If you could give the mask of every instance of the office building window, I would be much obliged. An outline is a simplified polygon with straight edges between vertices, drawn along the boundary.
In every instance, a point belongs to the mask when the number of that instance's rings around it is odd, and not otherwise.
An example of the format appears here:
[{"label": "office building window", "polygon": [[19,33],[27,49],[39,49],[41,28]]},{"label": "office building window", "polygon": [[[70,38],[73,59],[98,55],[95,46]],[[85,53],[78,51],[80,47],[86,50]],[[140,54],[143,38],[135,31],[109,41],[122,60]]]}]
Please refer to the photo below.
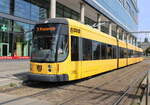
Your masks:
[{"label": "office building window", "polygon": [[91,19],[87,17],[85,17],[85,24],[92,25],[95,23],[97,23]]},{"label": "office building window", "polygon": [[6,13],[10,13],[10,9],[9,11],[10,7],[10,0],[0,0],[0,12]]},{"label": "office building window", "polygon": [[59,17],[63,17],[63,6],[61,4],[57,3],[56,6],[57,7],[56,10],[56,16]]},{"label": "office building window", "polygon": [[[15,33],[13,39],[14,40],[13,43],[13,55],[22,56],[29,56],[30,54],[31,49],[30,48],[32,36],[32,33],[31,32],[27,32],[27,31],[32,30],[33,26],[29,24],[24,23],[16,21],[14,23],[14,31]],[[25,33],[26,32],[28,33]]]},{"label": "office building window", "polygon": [[48,10],[44,8],[38,6],[30,3],[23,0],[15,0],[15,8],[14,15],[20,17],[32,20],[37,21],[44,19],[46,19],[48,16],[47,11],[48,13]]},{"label": "office building window", "polygon": [[72,19],[79,20],[80,17],[78,12],[75,11],[59,3],[57,3],[56,7],[57,5],[56,12],[56,16],[59,17],[71,18]]}]

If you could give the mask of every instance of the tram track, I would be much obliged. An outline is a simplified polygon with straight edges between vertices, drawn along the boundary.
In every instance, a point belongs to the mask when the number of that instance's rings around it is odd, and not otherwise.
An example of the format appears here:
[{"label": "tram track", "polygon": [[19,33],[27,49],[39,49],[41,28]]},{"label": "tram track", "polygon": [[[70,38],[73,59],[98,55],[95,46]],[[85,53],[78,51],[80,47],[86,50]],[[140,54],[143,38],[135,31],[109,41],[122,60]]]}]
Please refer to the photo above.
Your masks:
[{"label": "tram track", "polygon": [[[130,77],[129,79],[130,75],[126,75],[125,78],[121,78],[123,79],[119,82],[121,83],[117,83],[117,80],[116,82],[112,82],[112,84],[105,86],[107,87],[103,87],[103,89],[108,90],[110,90],[116,92],[114,95],[108,98],[107,98],[106,102],[108,102],[109,99],[109,103],[108,103],[105,105],[109,104],[110,105],[110,103],[115,103],[115,100],[120,100],[124,98],[124,95],[127,95],[125,93],[129,91],[131,88],[131,86],[134,86],[137,81],[141,80],[136,78],[136,77],[132,79]],[[136,74],[131,76],[134,76],[132,77],[139,75],[139,73]],[[142,79],[145,74],[144,72],[142,76],[141,77]],[[128,84],[123,84],[126,83],[127,83],[128,80]],[[132,81],[129,80],[131,79]],[[127,94],[130,95],[132,94]],[[115,86],[117,87],[114,87]],[[112,88],[109,88],[110,87]]]},{"label": "tram track", "polygon": [[[18,100],[24,98],[35,98],[44,100],[49,101],[53,101],[54,103],[54,105],[68,105],[81,97],[87,96],[91,94],[94,91],[99,93],[99,91],[102,91],[105,87],[105,86],[107,87],[113,80],[113,85],[116,80],[116,83],[121,81],[122,79],[126,79],[128,75],[128,77],[129,77],[136,72],[139,67],[140,66],[144,64],[143,63],[135,64],[136,65],[140,65],[137,67],[136,67],[133,65],[113,71],[112,72],[103,74],[92,78],[84,81],[84,80],[79,82],[67,83],[67,85],[57,85],[59,84],[52,86],[53,85],[49,86],[48,87],[49,83],[48,85],[47,83],[45,87],[41,87],[37,85],[38,86],[34,86],[32,83],[31,86],[25,86],[18,88],[10,90],[2,91],[5,93],[10,94],[14,94],[19,96]],[[69,94],[67,98],[67,95],[63,95],[64,97],[62,99],[56,100],[53,98],[51,99],[49,96],[53,97],[54,94],[54,97],[58,97],[57,96],[56,94],[60,92],[60,94],[63,90],[63,94],[65,93],[66,94],[73,93],[73,97],[70,97]],[[99,83],[98,79],[101,79],[102,82]],[[30,93],[26,93],[26,91],[30,91]],[[76,91],[73,89],[78,88]],[[100,85],[97,86],[98,82]],[[105,75],[109,75],[107,76],[105,78]],[[92,81],[96,81],[95,83]],[[22,91],[21,93],[19,92]],[[137,75],[136,73],[135,75]],[[81,87],[81,91],[80,89]],[[125,90],[124,88],[123,90]],[[73,103],[72,105],[74,105]],[[83,103],[82,105],[84,105]],[[103,86],[103,89],[102,88]],[[122,93],[123,95],[123,92]]]},{"label": "tram track", "polygon": [[[34,89],[28,86],[23,86],[23,85],[20,87],[13,88],[2,91],[0,91],[0,93],[8,93],[6,94],[10,93],[8,94],[13,94],[13,91],[18,91],[16,90],[22,89],[19,91],[23,91],[23,90],[30,93],[31,94],[25,95],[18,95],[18,97],[14,99],[6,101],[7,102],[3,102],[3,104],[5,104],[15,101],[27,98],[33,98],[38,96],[43,95],[48,92],[51,91],[52,91],[58,87],[62,87],[65,85],[61,84],[61,85],[56,84],[52,85],[52,87],[47,88],[47,87],[39,89],[41,88],[38,88],[36,90],[36,86],[34,85],[38,85],[40,84],[36,83],[33,85],[34,84],[29,84],[34,87],[35,87]],[[17,95],[16,93],[15,95]]]},{"label": "tram track", "polygon": [[[28,86],[25,86],[21,85],[21,86],[8,89],[7,89],[4,91],[0,91],[1,92],[5,92],[12,91],[18,89],[24,88]],[[29,85],[33,85],[33,86],[37,84],[39,82],[31,82],[33,83]],[[114,72],[113,70],[112,72]],[[119,71],[119,70],[118,69],[118,71]],[[120,72],[121,72],[121,71],[120,70]]]},{"label": "tram track", "polygon": [[[61,105],[63,103],[58,103],[60,104],[56,103],[58,104],[56,105]],[[63,88],[58,88],[61,89]],[[42,99],[41,96],[40,98]],[[130,72],[130,71],[129,70],[129,72]],[[133,70],[133,72],[134,72],[134,71]],[[123,75],[124,75],[124,74],[123,73]],[[48,94],[48,93],[47,92],[47,94]],[[50,93],[49,92],[49,94],[50,94]],[[45,95],[45,97],[46,97],[46,96]],[[64,98],[64,100],[65,100],[65,99]]]},{"label": "tram track", "polygon": [[[103,84],[96,86],[95,87],[93,86],[93,88],[90,89],[90,90],[87,90],[85,93],[79,94],[68,99],[65,99],[65,101],[64,102],[60,102],[59,105],[63,105],[80,97],[82,97],[82,96],[86,96],[86,94],[90,93],[91,92],[96,89],[100,87],[100,88],[103,88],[105,86],[109,84],[112,83],[113,85],[115,82],[119,82],[120,80],[122,80],[122,79],[126,79],[128,75],[129,76],[128,74],[132,75],[131,74],[134,73],[138,67],[136,69],[135,68],[132,68],[132,73],[131,73],[131,70],[128,71],[121,74],[121,75],[119,75],[119,76],[115,77],[110,80],[109,80],[103,83]],[[119,79],[116,79],[116,78],[119,78]],[[98,89],[101,90],[101,89]],[[114,81],[113,80],[114,80]],[[112,81],[113,81],[113,82]]]},{"label": "tram track", "polygon": [[144,74],[143,72],[143,75],[139,77],[138,75],[142,73],[138,73],[134,79],[128,84],[126,88],[123,89],[123,94],[119,96],[114,99],[116,101],[111,102],[114,103],[111,105],[127,105],[126,102],[127,102],[126,99],[127,101],[129,97],[134,93],[135,93],[136,89],[134,88],[137,88],[145,76],[146,75],[146,71]]},{"label": "tram track", "polygon": [[[105,101],[103,99],[102,100],[100,96],[99,99],[104,102],[106,103],[104,104],[106,105],[110,105],[110,104],[115,102],[115,100],[118,100],[121,96],[122,98],[122,94],[123,96],[125,92],[128,91],[128,90],[131,84],[132,86],[133,84],[132,85],[133,81],[137,80],[136,79],[132,81],[127,84],[126,85],[126,86],[123,84],[118,84],[117,82],[117,84],[113,82],[111,87],[111,84],[110,86],[108,85],[102,89],[108,90],[116,93],[113,93],[115,94],[111,96],[108,94],[107,100],[105,97]],[[120,83],[126,83],[122,78],[123,81],[120,81]],[[129,81],[131,79],[126,79],[126,81]],[[127,94],[130,96],[132,96],[132,94]],[[125,77],[127,78],[131,77],[129,76]],[[135,74],[135,76],[137,75],[139,74]],[[120,105],[124,105],[123,104],[120,104]],[[143,73],[143,75],[142,78],[144,75]],[[124,104],[125,105],[126,105],[128,104]],[[101,105],[103,105],[102,103]],[[110,87],[112,88],[109,88]]]}]

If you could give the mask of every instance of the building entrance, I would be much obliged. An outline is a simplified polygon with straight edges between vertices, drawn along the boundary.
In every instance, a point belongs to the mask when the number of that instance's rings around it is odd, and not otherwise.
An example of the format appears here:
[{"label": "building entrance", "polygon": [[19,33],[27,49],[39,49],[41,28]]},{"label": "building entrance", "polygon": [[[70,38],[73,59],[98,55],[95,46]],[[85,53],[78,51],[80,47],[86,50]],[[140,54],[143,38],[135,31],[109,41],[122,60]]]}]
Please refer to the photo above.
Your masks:
[{"label": "building entrance", "polygon": [[1,48],[0,52],[0,56],[9,56],[9,44],[7,43],[0,43],[0,50]]}]

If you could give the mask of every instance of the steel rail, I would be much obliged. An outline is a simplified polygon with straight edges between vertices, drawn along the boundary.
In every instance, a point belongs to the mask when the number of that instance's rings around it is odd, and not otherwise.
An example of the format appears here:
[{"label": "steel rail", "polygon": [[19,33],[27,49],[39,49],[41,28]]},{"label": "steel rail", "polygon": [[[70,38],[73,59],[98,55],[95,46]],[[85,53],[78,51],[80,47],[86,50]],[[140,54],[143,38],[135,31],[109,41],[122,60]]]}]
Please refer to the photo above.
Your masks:
[{"label": "steel rail", "polygon": [[[112,83],[113,80],[113,84],[114,82],[117,82],[121,80],[121,78],[126,78],[126,76],[129,76],[127,74],[131,74],[131,70],[133,74],[136,70],[135,68],[130,69],[129,71],[125,72],[117,77],[115,77],[108,81],[103,83],[104,84],[99,85],[90,89],[90,90],[85,91],[85,92],[72,97],[70,98],[67,98],[67,99],[66,98],[64,102],[60,102],[58,105],[64,105],[64,104],[69,102],[79,97],[82,96],[96,89],[96,88],[105,86],[106,84]],[[116,79],[116,78],[119,78],[119,79]],[[120,77],[122,77],[120,78]],[[138,67],[137,67],[138,68]]]},{"label": "steel rail", "polygon": [[[122,95],[117,99],[115,100],[117,101],[113,101],[115,102],[111,105],[118,105],[126,95],[128,92],[129,91],[130,91],[135,84],[136,83],[140,80],[143,80],[143,74],[139,80],[139,78],[137,79],[138,78],[134,79],[130,84],[132,84],[128,86],[126,90],[125,90],[123,95]],[[147,75],[146,73],[144,76],[144,78],[146,74]],[[139,72],[139,74],[140,74],[140,73]]]}]

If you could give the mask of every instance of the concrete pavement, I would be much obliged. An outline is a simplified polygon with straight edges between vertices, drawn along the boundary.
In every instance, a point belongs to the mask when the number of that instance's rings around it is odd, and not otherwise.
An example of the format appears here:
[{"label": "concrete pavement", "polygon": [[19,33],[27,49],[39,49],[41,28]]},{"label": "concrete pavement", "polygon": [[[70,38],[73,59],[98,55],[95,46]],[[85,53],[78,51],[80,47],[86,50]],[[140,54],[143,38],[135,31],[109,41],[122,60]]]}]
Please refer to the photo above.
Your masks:
[{"label": "concrete pavement", "polygon": [[9,95],[1,93],[0,94],[0,105],[53,105],[45,101],[35,99],[26,97],[20,97],[13,95]]},{"label": "concrete pavement", "polygon": [[[22,83],[23,80],[25,80],[29,70],[29,60],[3,60],[1,61],[0,62],[0,86],[11,85],[9,86],[13,85],[17,85],[21,83]],[[35,99],[31,98],[25,96],[21,97],[13,95],[9,95],[4,93],[0,93],[0,105],[51,105],[51,104],[45,101]]]},{"label": "concrete pavement", "polygon": [[2,60],[4,61],[0,61],[0,86],[2,86],[12,84],[19,84],[17,83],[22,82],[23,79],[25,79],[27,74],[28,74],[29,68],[29,60],[14,60],[16,61],[12,60]]}]

